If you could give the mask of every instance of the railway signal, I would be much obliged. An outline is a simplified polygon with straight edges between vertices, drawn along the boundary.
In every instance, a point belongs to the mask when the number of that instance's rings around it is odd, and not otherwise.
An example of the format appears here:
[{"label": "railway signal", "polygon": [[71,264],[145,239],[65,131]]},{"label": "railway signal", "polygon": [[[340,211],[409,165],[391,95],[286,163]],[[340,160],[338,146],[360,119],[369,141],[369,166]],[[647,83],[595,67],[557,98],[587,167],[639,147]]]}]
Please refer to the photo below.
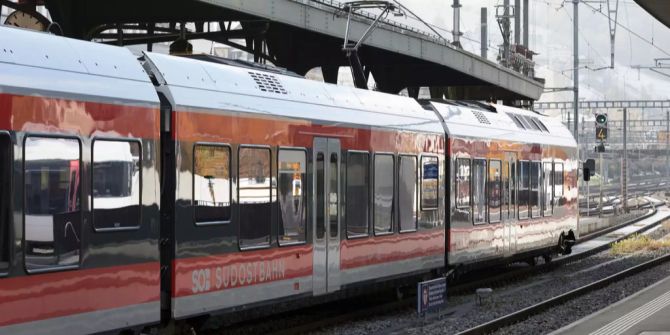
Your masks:
[{"label": "railway signal", "polygon": [[607,114],[601,113],[597,114],[596,115],[595,121],[596,131],[596,139],[602,141],[606,140],[608,136],[608,119]]}]

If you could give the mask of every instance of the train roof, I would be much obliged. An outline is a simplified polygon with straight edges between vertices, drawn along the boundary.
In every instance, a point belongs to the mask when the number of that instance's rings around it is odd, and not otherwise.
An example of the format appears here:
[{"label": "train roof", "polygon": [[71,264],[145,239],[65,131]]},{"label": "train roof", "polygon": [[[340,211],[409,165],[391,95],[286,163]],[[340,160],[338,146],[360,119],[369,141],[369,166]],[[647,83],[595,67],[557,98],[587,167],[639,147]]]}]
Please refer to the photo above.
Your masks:
[{"label": "train roof", "polygon": [[212,114],[219,110],[239,111],[252,114],[316,120],[344,124],[358,124],[375,127],[401,129],[437,133],[444,132],[439,120],[433,111],[423,109],[414,99],[372,91],[334,85],[247,67],[232,66],[227,64],[146,52],[146,58],[149,62],[148,67],[160,83],[167,86],[177,108],[203,110],[211,110]]},{"label": "train roof", "polygon": [[5,26],[0,27],[0,92],[19,94],[34,94],[38,92],[48,96],[64,97],[79,100],[106,102],[131,101],[144,105],[148,102],[156,106],[159,102],[154,87],[136,58],[128,49],[57,36],[52,34]]},{"label": "train roof", "polygon": [[557,119],[530,111],[507,106],[487,103],[469,103],[446,101],[439,102],[435,101],[425,101],[424,105],[437,111],[445,121],[449,136],[477,138],[497,140],[506,140],[515,142],[545,144],[567,147],[577,147],[576,142],[570,131]]}]

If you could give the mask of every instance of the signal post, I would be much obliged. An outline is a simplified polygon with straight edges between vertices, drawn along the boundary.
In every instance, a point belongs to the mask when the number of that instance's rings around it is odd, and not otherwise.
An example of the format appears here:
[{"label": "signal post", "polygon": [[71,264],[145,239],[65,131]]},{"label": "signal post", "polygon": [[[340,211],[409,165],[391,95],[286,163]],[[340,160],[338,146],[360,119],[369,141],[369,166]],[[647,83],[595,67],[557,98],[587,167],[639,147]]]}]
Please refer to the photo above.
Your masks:
[{"label": "signal post", "polygon": [[608,136],[608,115],[604,113],[600,113],[596,114],[595,123],[595,127],[596,131],[595,133],[597,141],[600,141],[599,145],[595,148],[599,154],[600,176],[599,208],[599,216],[603,216],[603,187],[604,179],[603,158],[603,154],[605,151],[605,142]]}]

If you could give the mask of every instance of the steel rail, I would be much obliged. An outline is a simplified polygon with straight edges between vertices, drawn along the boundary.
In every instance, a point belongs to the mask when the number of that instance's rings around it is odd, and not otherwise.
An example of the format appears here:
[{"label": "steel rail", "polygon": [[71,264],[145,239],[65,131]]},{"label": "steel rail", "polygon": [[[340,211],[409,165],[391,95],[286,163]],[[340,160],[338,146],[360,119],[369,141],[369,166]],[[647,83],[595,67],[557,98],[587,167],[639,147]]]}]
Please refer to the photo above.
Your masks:
[{"label": "steel rail", "polygon": [[495,331],[503,327],[511,325],[543,312],[550,308],[580,297],[604,287],[622,280],[639,273],[670,261],[670,254],[668,254],[635,266],[594,282],[565,293],[499,318],[456,334],[461,335],[474,335],[487,334]]},{"label": "steel rail", "polygon": [[[400,300],[373,306],[358,309],[354,308],[350,311],[294,326],[268,333],[274,335],[297,334],[305,333],[316,330],[350,321],[387,313],[414,305],[415,303],[415,297],[411,296]],[[489,286],[493,283],[508,283],[514,279],[527,277],[542,272],[551,270],[561,265],[576,261],[590,256],[611,247],[612,242],[581,253],[560,258],[548,263],[516,271],[512,271],[472,282],[458,285],[448,288],[448,295],[455,295],[466,292],[479,287]],[[647,218],[655,214],[655,209],[642,216],[618,225],[617,228],[633,224],[639,221]],[[644,227],[641,231],[649,229],[661,222],[662,220]],[[590,238],[602,235],[611,231],[609,228],[606,233],[597,233],[589,234]],[[629,238],[630,234],[618,238],[614,242]]]}]

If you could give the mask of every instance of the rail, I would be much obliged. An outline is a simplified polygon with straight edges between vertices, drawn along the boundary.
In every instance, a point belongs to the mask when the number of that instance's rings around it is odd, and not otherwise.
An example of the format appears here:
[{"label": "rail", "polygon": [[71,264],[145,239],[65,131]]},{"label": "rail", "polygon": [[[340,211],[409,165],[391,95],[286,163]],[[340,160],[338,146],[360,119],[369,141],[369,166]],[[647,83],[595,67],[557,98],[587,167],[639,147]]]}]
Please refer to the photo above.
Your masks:
[{"label": "rail", "polygon": [[553,307],[564,303],[611,284],[670,261],[670,254],[668,254],[622,271],[602,279],[541,302],[523,309],[461,332],[457,335],[477,335],[490,333],[504,327],[524,320],[531,316],[536,315]]}]

